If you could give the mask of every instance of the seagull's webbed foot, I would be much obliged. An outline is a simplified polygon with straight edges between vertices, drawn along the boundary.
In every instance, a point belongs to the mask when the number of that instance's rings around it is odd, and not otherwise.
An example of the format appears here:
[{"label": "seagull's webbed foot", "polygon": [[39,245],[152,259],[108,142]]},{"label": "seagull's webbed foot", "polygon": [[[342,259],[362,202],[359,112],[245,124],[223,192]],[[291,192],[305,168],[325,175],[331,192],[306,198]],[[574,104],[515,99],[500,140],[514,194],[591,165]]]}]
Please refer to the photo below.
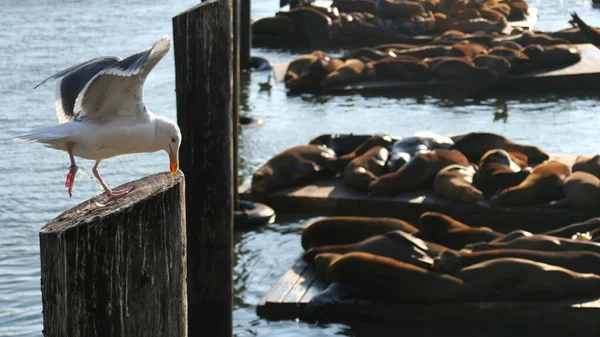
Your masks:
[{"label": "seagull's webbed foot", "polygon": [[76,174],[78,170],[78,166],[74,164],[73,163],[70,167],[66,180],[65,185],[68,189],[69,196],[71,197],[72,195],[72,191]]}]

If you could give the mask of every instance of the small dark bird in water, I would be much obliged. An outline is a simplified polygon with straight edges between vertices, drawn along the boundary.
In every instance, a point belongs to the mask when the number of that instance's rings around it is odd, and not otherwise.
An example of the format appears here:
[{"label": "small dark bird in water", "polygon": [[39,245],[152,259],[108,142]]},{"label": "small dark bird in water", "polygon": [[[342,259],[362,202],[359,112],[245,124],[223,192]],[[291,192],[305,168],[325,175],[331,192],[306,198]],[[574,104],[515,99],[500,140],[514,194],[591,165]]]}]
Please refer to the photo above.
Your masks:
[{"label": "small dark bird in water", "polygon": [[271,79],[271,75],[269,75],[267,81],[268,82],[259,82],[260,89],[261,91],[266,90],[270,90],[272,88]]},{"label": "small dark bird in water", "polygon": [[494,122],[495,120],[504,119],[505,121],[505,123],[508,116],[508,110],[507,103],[505,102],[503,103],[503,107],[502,109],[498,109],[495,111],[494,112]]}]

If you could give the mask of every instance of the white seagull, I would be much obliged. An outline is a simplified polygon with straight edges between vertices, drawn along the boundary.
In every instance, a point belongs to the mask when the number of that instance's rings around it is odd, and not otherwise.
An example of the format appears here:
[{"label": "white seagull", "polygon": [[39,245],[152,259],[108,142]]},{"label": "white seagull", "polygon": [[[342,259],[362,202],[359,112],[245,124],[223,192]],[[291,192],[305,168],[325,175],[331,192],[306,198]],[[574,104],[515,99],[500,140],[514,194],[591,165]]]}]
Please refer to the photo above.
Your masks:
[{"label": "white seagull", "polygon": [[171,40],[165,35],[151,48],[139,52],[124,59],[116,56],[99,57],[68,68],[48,78],[36,86],[37,87],[52,79],[58,79],[55,89],[55,105],[59,124],[34,130],[27,134],[16,137],[17,140],[41,142],[48,147],[68,152],[71,163],[65,184],[71,197],[75,175],[78,169],[73,156],[96,161],[92,171],[109,196],[122,196],[132,189],[111,190],[99,175],[98,166],[102,160],[120,155],[164,150],[168,153],[170,161],[170,173],[175,174],[178,170],[178,155],[181,142],[181,133],[177,124],[169,119],[155,115],[145,107],[143,100],[143,85],[149,73],[170,49]]}]

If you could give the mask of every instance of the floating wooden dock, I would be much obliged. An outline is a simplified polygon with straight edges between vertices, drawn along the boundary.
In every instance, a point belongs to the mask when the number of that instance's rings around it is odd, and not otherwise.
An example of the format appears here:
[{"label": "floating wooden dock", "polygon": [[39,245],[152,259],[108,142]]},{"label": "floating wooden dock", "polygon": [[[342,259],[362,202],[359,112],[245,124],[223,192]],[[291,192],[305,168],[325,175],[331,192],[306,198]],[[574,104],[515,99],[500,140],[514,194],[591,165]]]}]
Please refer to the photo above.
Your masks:
[{"label": "floating wooden dock", "polygon": [[[600,49],[591,44],[577,44],[581,51],[581,61],[563,68],[551,70],[539,70],[521,74],[514,74],[503,77],[496,81],[487,82],[438,80],[412,81],[378,80],[364,81],[349,85],[322,89],[319,93],[340,95],[357,93],[366,94],[404,95],[429,94],[436,96],[446,96],[450,95],[454,97],[506,93],[542,92],[572,90],[589,90],[600,89]],[[287,64],[279,64],[280,68],[287,69]],[[281,79],[284,75],[278,75]]]},{"label": "floating wooden dock", "polygon": [[456,324],[460,326],[494,328],[515,328],[531,330],[570,331],[579,336],[597,336],[600,331],[600,299],[594,299],[574,301],[534,302],[483,302],[420,304],[414,303],[390,303],[353,298],[340,300],[326,305],[316,314],[307,313],[307,305],[311,299],[325,289],[326,284],[317,278],[314,268],[299,259],[273,286],[257,305],[257,315],[272,320],[296,319],[297,318],[308,321],[354,323],[359,321],[410,323],[426,323],[435,324],[439,327]]},{"label": "floating wooden dock", "polygon": [[[338,35],[331,37],[325,32],[318,32],[324,34],[318,35],[306,31],[299,34],[290,35],[252,34],[252,46],[260,48],[283,48],[287,49],[300,48],[319,49],[342,48],[350,48],[371,47],[378,44],[401,43],[419,45],[427,44],[439,35],[410,35],[406,34],[384,35]],[[533,30],[538,21],[538,8],[529,8],[529,13],[525,19],[520,21],[509,21],[509,26],[503,31],[508,33],[512,27],[520,28],[531,31]]]},{"label": "floating wooden dock", "polygon": [[[437,197],[431,189],[423,190],[387,197],[377,197],[353,191],[344,185],[341,177],[323,180],[304,186],[289,188],[278,192],[265,194],[252,194],[248,183],[239,187],[240,199],[264,203],[281,213],[290,212],[317,215],[337,215],[383,217],[394,217],[408,221],[416,225],[421,214],[427,211],[441,212],[472,226],[486,226],[503,233],[518,229],[522,229],[534,232],[541,232],[600,216],[600,209],[596,211],[582,211],[572,208],[556,208],[525,206],[515,207],[491,207],[487,200],[472,204],[454,202]],[[577,155],[551,155],[550,160],[556,160],[572,167]]]}]

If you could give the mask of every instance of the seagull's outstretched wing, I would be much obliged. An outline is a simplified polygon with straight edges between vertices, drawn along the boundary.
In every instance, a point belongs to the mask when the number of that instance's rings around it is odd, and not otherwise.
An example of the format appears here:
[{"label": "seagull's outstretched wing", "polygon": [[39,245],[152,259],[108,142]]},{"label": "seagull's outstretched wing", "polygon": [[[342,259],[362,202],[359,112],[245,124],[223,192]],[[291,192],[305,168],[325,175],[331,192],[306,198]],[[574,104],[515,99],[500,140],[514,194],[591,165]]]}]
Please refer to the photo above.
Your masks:
[{"label": "seagull's outstretched wing", "polygon": [[58,73],[43,81],[38,86],[51,79],[62,79],[56,84],[55,95],[57,115],[60,123],[76,119],[87,119],[96,120],[109,119],[118,115],[130,115],[143,118],[148,117],[143,103],[143,84],[148,74],[169,50],[171,45],[170,39],[165,36],[150,48],[139,52],[124,59],[117,57],[101,57],[73,66]]},{"label": "seagull's outstretched wing", "polygon": [[63,123],[72,120],[75,116],[74,110],[75,102],[79,94],[87,83],[101,71],[119,62],[121,58],[114,56],[109,57],[100,57],[75,65],[49,77],[37,85],[34,89],[52,79],[58,79],[55,88],[55,103],[56,111],[59,123]]},{"label": "seagull's outstretched wing", "polygon": [[165,35],[153,47],[130,56],[102,70],[88,82],[79,94],[75,102],[74,111],[78,118],[82,118],[97,120],[109,119],[117,115],[147,118],[147,113],[143,101],[143,85],[149,73],[170,49],[171,40]]}]

